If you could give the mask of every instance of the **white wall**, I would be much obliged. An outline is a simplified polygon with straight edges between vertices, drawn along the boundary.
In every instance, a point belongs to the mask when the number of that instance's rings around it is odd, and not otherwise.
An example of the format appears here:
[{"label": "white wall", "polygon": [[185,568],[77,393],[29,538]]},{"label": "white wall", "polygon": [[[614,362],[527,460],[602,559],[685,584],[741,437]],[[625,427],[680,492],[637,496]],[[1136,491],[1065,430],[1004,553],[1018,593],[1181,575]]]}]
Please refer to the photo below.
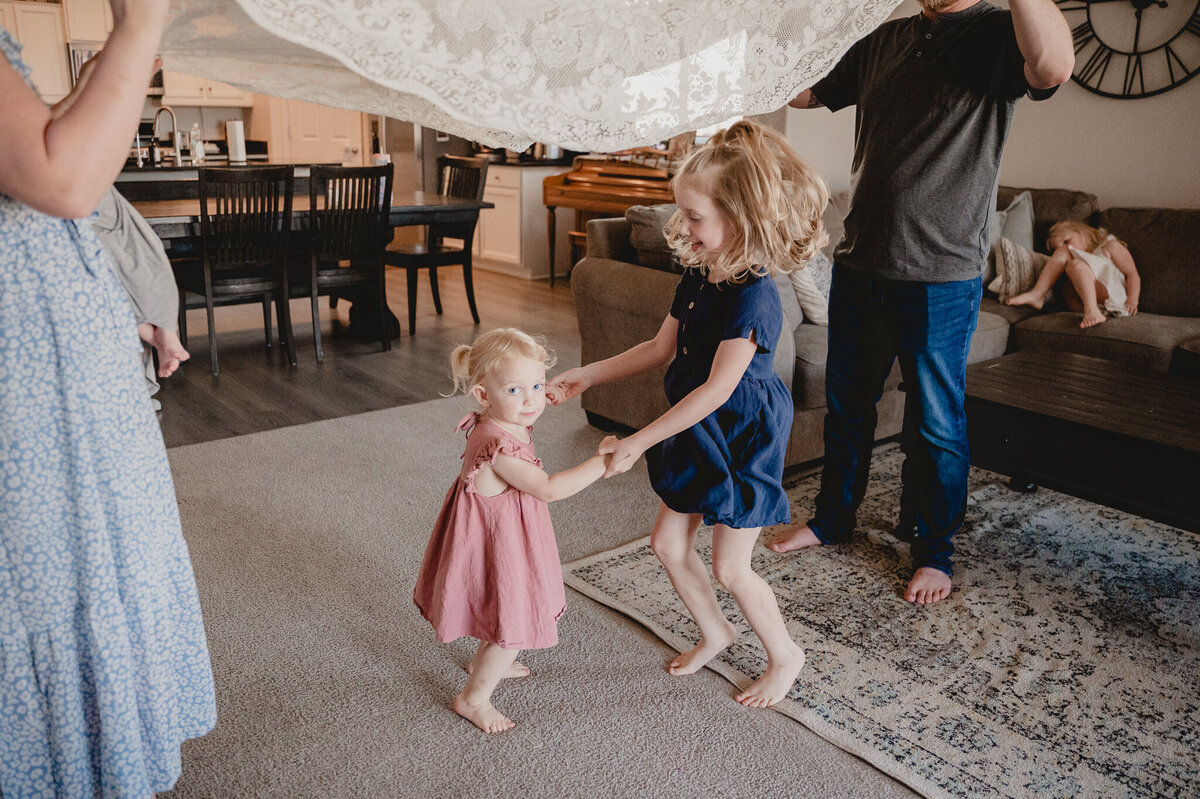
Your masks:
[{"label": "white wall", "polygon": [[[1094,95],[1073,82],[1062,85],[1052,99],[1036,103],[1026,99],[1019,102],[1002,164],[1001,184],[1013,186],[1080,189],[1097,195],[1100,207],[1135,206],[1200,208],[1200,75],[1187,83],[1158,96],[1135,100],[1117,100]],[[788,111],[786,130],[791,144],[823,174],[835,191],[849,188],[855,113],[853,106],[833,114],[823,109]],[[914,0],[905,0],[894,16],[909,16],[920,11]]]}]

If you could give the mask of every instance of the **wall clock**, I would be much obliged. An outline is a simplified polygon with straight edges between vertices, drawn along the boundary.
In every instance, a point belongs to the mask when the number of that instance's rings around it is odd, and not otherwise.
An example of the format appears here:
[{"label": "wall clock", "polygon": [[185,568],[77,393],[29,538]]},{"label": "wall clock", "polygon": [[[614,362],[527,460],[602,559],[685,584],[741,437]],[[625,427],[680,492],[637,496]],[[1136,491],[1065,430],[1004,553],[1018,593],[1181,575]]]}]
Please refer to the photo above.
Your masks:
[{"label": "wall clock", "polygon": [[1153,96],[1180,85],[1200,72],[1200,0],[1055,0],[1071,28],[1076,58],[1073,80],[1088,90],[1106,97],[1129,99]]}]

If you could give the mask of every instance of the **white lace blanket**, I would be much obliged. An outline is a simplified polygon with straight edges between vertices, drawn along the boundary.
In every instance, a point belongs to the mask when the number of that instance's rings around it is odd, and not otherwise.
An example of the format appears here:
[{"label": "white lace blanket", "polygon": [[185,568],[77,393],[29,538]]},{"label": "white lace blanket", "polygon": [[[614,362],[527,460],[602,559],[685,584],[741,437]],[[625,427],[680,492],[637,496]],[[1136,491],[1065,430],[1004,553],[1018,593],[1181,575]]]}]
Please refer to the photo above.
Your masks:
[{"label": "white lace blanket", "polygon": [[524,147],[533,140],[580,150],[611,150],[648,144],[740,114],[768,113],[825,74],[853,42],[884,21],[900,0],[175,0],[161,50],[168,69],[226,82],[253,91],[375,113],[411,121],[495,146]]}]

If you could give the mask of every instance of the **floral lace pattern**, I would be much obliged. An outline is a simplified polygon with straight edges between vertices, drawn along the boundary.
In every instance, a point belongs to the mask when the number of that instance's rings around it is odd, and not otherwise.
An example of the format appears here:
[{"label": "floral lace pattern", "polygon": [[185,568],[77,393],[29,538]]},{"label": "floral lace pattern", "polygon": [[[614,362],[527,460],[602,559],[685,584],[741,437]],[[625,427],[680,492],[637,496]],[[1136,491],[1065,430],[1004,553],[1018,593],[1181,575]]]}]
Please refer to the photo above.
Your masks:
[{"label": "floral lace pattern", "polygon": [[885,20],[900,0],[662,0],[654,3],[623,0],[454,0],[175,0],[161,50],[169,69],[227,82],[251,90],[408,120],[495,146],[523,148],[531,141],[545,141],[578,150],[611,150],[647,144],[738,115],[773,112],[828,71],[851,44]]}]

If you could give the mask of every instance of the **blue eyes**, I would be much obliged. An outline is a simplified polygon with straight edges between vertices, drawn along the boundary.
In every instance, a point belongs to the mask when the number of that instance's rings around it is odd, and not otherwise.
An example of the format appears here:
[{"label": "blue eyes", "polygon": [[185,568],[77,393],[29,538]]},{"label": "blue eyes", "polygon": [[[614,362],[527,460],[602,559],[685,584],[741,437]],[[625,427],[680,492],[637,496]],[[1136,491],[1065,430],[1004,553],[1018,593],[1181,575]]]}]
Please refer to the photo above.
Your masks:
[{"label": "blue eyes", "polygon": [[540,383],[534,385],[535,392],[536,391],[541,391],[544,387],[544,385]]},{"label": "blue eyes", "polygon": [[[505,389],[506,393],[510,395],[518,395],[522,390],[520,387],[514,386]],[[544,388],[544,384],[538,383],[531,386],[535,392],[541,392]]]}]

